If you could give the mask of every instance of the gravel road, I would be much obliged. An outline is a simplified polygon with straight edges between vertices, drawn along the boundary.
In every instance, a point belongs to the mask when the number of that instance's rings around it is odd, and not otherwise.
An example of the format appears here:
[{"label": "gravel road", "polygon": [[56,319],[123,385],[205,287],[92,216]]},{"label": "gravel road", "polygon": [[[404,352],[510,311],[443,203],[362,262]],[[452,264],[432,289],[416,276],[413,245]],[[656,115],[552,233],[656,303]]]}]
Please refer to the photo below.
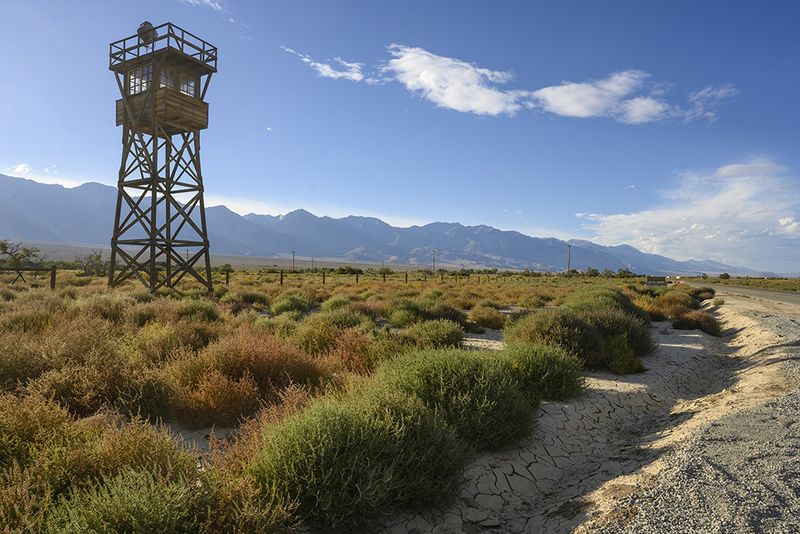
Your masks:
[{"label": "gravel road", "polygon": [[[711,423],[664,457],[665,466],[659,473],[655,484],[620,501],[619,506],[627,512],[620,515],[617,521],[591,529],[596,532],[618,533],[671,532],[679,533],[704,532],[746,533],[753,532],[786,533],[800,531],[800,306],[789,306],[775,302],[788,302],[784,295],[768,291],[719,287],[719,295],[750,315],[774,334],[774,344],[761,350],[758,355],[765,365],[782,365],[785,377],[793,384],[789,392],[772,401],[725,416]],[[759,302],[747,302],[753,296],[756,292]],[[747,295],[744,299],[734,294]]]}]

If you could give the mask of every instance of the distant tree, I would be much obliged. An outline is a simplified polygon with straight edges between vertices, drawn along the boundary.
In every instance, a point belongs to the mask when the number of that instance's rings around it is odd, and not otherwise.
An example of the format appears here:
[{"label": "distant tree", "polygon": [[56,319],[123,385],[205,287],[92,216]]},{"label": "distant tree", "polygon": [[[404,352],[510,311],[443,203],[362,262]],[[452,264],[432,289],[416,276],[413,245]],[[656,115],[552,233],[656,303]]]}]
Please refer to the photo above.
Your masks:
[{"label": "distant tree", "polygon": [[615,276],[618,278],[629,278],[635,276],[633,272],[627,269],[620,269],[616,272]]},{"label": "distant tree", "polygon": [[76,261],[85,276],[105,276],[107,273],[107,269],[108,263],[103,260],[102,255],[102,250],[96,250],[84,256],[80,256],[76,257]]},{"label": "distant tree", "polygon": [[586,276],[592,277],[596,277],[600,275],[600,272],[596,269],[592,268],[588,268],[582,273]]},{"label": "distant tree", "polygon": [[35,264],[40,260],[39,249],[32,247],[23,247],[21,242],[17,243],[11,243],[5,240],[0,240],[0,257],[5,265],[13,269],[18,269]]},{"label": "distant tree", "polygon": [[227,263],[218,267],[218,272],[225,273],[230,273],[234,272],[234,270],[231,264]]},{"label": "distant tree", "polygon": [[730,279],[731,277],[730,273],[724,272],[719,275],[719,279],[726,280]]},{"label": "distant tree", "polygon": [[341,267],[337,268],[335,272],[338,274],[363,274],[363,270],[359,268],[355,268],[351,266],[343,266],[345,267]]},{"label": "distant tree", "polygon": [[700,276],[701,279],[708,279],[708,275],[706,273],[702,273]]},{"label": "distant tree", "polygon": [[388,267],[382,267],[378,270],[378,274],[384,275],[389,275],[393,273],[392,269]]}]

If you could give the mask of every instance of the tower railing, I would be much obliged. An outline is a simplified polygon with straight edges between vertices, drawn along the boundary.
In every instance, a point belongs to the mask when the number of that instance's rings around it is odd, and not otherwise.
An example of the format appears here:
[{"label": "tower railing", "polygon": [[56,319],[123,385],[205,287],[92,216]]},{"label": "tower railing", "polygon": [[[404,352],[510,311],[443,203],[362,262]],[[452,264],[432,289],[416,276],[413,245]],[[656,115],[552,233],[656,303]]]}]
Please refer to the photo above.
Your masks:
[{"label": "tower railing", "polygon": [[109,44],[109,69],[114,70],[114,68],[126,62],[146,55],[158,50],[173,48],[201,62],[216,71],[217,65],[217,48],[209,43],[189,32],[171,23],[165,23],[152,29],[155,37],[151,42],[147,43],[136,34]]}]

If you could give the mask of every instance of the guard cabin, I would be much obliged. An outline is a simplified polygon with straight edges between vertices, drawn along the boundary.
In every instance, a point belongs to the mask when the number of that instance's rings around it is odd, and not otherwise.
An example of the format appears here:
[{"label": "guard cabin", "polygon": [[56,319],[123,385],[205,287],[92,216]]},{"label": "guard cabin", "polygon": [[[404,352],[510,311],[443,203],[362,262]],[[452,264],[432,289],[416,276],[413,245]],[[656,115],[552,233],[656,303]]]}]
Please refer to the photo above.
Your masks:
[{"label": "guard cabin", "polygon": [[204,99],[211,75],[217,71],[217,48],[203,40],[171,23],[167,23],[154,27],[148,21],[139,26],[137,34],[110,44],[109,69],[116,73],[120,91],[125,97],[116,101],[116,126],[123,125],[133,130],[160,137],[186,132],[202,130],[208,128],[208,105]]}]

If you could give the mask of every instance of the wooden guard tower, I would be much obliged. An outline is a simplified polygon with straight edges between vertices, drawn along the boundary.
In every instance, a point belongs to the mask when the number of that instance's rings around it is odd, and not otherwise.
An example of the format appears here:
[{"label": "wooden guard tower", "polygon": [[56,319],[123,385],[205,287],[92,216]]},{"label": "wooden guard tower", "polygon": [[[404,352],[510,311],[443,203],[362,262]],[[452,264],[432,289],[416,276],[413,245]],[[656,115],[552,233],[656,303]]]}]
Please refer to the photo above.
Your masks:
[{"label": "wooden guard tower", "polygon": [[189,274],[211,291],[212,284],[200,157],[200,131],[208,127],[208,105],[204,100],[211,76],[217,69],[217,48],[169,22],[156,27],[145,21],[136,34],[110,44],[109,69],[114,73],[122,98],[116,101],[116,124],[123,127],[121,159],[108,284],[113,287],[135,276],[152,292],[163,286],[171,287]]}]

